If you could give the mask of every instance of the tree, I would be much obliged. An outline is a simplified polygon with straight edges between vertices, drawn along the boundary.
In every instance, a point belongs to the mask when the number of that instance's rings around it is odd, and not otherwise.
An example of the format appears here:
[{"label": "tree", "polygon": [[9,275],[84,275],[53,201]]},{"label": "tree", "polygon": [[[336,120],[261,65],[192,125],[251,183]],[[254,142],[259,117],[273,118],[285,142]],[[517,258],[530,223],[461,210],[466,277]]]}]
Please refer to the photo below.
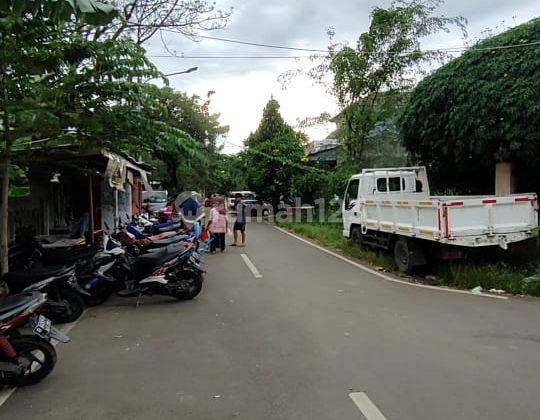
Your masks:
[{"label": "tree", "polygon": [[443,30],[447,31],[450,24],[463,28],[464,19],[459,17],[450,18],[433,15],[441,0],[397,0],[387,9],[376,7],[371,14],[371,22],[368,32],[361,34],[355,48],[346,46],[341,48],[331,44],[329,68],[333,75],[333,90],[342,109],[344,122],[342,133],[342,140],[351,159],[360,164],[364,156],[366,140],[377,124],[396,115],[405,92],[414,85],[414,73],[420,71],[423,65],[444,58],[444,54],[439,52],[423,52],[420,48],[420,39]]},{"label": "tree", "polygon": [[88,39],[95,40],[129,38],[139,45],[143,44],[159,33],[166,49],[162,31],[176,33],[195,39],[200,31],[207,31],[223,29],[232,13],[232,9],[224,11],[216,8],[215,4],[202,0],[113,0],[112,3],[116,9],[120,11],[118,17],[112,21],[97,27],[78,23],[72,26],[70,30],[83,34]]},{"label": "tree", "polygon": [[207,185],[208,191],[222,194],[226,194],[231,191],[238,190],[247,190],[248,186],[245,178],[246,168],[246,163],[244,160],[244,153],[240,153],[235,155],[228,155],[217,153],[212,159],[209,166],[209,175]]},{"label": "tree", "polygon": [[289,198],[291,192],[292,178],[295,172],[302,168],[301,161],[305,153],[300,144],[303,139],[302,135],[294,131],[292,127],[286,124],[279,112],[279,104],[273,97],[264,108],[262,119],[257,130],[249,136],[245,143],[246,148],[245,155],[248,183],[249,187],[266,199],[270,200],[275,209],[279,204],[281,197]]},{"label": "tree", "polygon": [[228,131],[228,127],[219,125],[219,114],[215,114],[210,111],[210,100],[212,91],[204,101],[196,95],[189,96],[184,93],[175,91],[170,87],[161,88],[151,85],[148,90],[160,106],[155,111],[155,118],[178,130],[177,136],[171,136],[151,143],[151,147],[146,150],[144,157],[149,160],[159,160],[155,163],[158,169],[156,175],[170,191],[193,189],[203,189],[209,181],[209,176],[214,161],[218,156],[217,138]]},{"label": "tree", "polygon": [[[150,85],[140,84],[139,80],[161,75],[147,58],[144,49],[129,39],[90,40],[76,33],[65,34],[65,20],[100,23],[99,17],[107,18],[106,10],[110,12],[109,20],[115,12],[101,3],[85,0],[51,1],[7,2],[7,6],[0,9],[0,129],[0,177],[2,181],[0,215],[0,254],[3,273],[8,270],[8,207],[9,175],[14,149],[23,149],[37,142],[42,151],[61,142],[84,146],[105,146],[117,151],[130,150],[145,151],[155,145],[170,144],[173,140],[177,146],[195,153],[198,145],[186,133],[166,121],[166,111]],[[72,7],[71,12],[65,12],[66,4]]]},{"label": "tree", "polygon": [[540,177],[538,170],[540,163],[540,50],[539,46],[507,47],[511,45],[532,43],[540,41],[540,19],[536,19],[478,43],[460,57],[452,61],[421,81],[411,95],[401,118],[401,129],[405,143],[418,163],[428,166],[432,181],[438,189],[452,188],[464,193],[485,193],[493,189],[493,175],[496,163],[505,161],[516,163],[519,189],[536,191],[540,190]]},{"label": "tree", "polygon": [[0,197],[0,264],[2,274],[8,271],[8,196],[10,187],[9,176],[12,153],[12,149],[37,137],[44,138],[51,134],[62,133],[62,121],[52,110],[52,104],[60,104],[69,94],[69,89],[64,90],[64,95],[56,96],[61,92],[47,89],[48,85],[57,82],[58,70],[62,67],[67,79],[78,77],[69,66],[61,67],[72,59],[74,51],[61,47],[64,40],[61,36],[61,29],[65,21],[78,19],[105,23],[113,18],[114,10],[108,5],[91,0],[53,1],[8,0],[0,3],[0,132],[1,136],[0,151],[0,176],[1,180]]}]

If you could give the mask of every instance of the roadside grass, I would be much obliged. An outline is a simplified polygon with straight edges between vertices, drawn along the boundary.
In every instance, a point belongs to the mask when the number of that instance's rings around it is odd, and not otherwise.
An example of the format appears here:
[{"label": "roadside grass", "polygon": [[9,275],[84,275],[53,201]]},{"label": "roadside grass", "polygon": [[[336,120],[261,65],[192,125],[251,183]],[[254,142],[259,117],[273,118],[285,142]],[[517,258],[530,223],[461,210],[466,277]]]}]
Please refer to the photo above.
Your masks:
[{"label": "roadside grass", "polygon": [[[503,256],[497,255],[495,262],[482,260],[468,260],[457,262],[437,262],[428,268],[428,274],[434,275],[438,284],[463,289],[470,289],[480,286],[487,291],[491,289],[503,290],[513,294],[528,294],[540,296],[540,260],[537,251],[530,253],[524,251]],[[278,221],[279,226],[306,237],[376,267],[381,267],[399,275],[397,268],[390,253],[383,251],[365,249],[349,243],[342,235],[342,226],[338,223],[315,222],[311,223],[301,222]],[[530,280],[524,280],[537,274],[538,278]]]},{"label": "roadside grass", "polygon": [[441,263],[435,269],[436,276],[442,280],[442,284],[452,287],[464,289],[471,289],[480,285],[485,290],[497,289],[516,294],[521,294],[528,291],[524,289],[523,279],[535,273],[526,268],[512,267],[503,263],[489,264],[484,263],[474,264],[470,262],[456,263]]}]

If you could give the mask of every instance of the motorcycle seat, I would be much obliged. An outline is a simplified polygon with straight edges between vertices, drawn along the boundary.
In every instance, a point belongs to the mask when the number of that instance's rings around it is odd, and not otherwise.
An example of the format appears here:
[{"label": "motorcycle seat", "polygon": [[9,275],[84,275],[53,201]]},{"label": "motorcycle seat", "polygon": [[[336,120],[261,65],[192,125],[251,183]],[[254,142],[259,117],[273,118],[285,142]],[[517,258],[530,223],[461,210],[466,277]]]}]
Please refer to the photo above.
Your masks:
[{"label": "motorcycle seat", "polygon": [[169,245],[165,247],[153,248],[147,250],[144,254],[145,255],[159,253],[164,251],[162,250],[166,248],[171,252],[175,251],[178,252],[182,252],[185,248],[184,242],[180,241]]},{"label": "motorcycle seat", "polygon": [[157,233],[167,232],[177,230],[181,227],[181,222],[176,222],[178,223],[174,223],[167,226],[166,226],[157,227],[153,230]]},{"label": "motorcycle seat", "polygon": [[149,246],[149,248],[159,248],[174,244],[179,242],[185,239],[185,235],[176,235],[165,239],[153,241]]},{"label": "motorcycle seat", "polygon": [[34,281],[38,281],[43,280],[49,277],[60,275],[69,270],[69,269],[64,266],[40,266],[27,270],[16,270],[8,272],[4,275],[3,279],[7,281],[25,281],[30,279]]},{"label": "motorcycle seat", "polygon": [[23,294],[11,295],[0,299],[0,323],[8,319],[21,312],[32,305],[40,299],[41,294],[32,293],[34,294]]},{"label": "motorcycle seat", "polygon": [[40,266],[29,270],[22,270],[10,271],[3,276],[3,280],[6,281],[11,292],[19,292],[30,285],[51,277],[55,277],[59,278],[71,273],[74,267],[56,266]]},{"label": "motorcycle seat", "polygon": [[156,249],[137,258],[137,264],[142,265],[146,265],[157,266],[170,260],[176,257],[184,248],[183,244],[179,243]]}]

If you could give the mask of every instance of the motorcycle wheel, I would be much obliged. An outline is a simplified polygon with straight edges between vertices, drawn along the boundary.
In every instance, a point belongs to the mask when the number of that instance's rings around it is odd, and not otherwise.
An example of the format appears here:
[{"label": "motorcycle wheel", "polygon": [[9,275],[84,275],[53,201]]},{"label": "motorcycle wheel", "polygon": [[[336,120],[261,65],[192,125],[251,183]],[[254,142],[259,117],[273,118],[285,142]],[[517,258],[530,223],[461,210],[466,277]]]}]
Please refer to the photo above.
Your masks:
[{"label": "motorcycle wheel", "polygon": [[104,286],[98,289],[93,293],[89,296],[84,296],[83,299],[85,304],[90,307],[100,305],[109,299],[112,293],[111,288]]},{"label": "motorcycle wheel", "polygon": [[11,386],[23,386],[32,385],[38,383],[46,377],[53,369],[56,363],[57,357],[56,351],[52,345],[46,341],[35,336],[25,335],[10,339],[11,344],[17,352],[16,362],[18,366],[22,367],[24,370],[22,374],[18,375],[7,373],[3,375],[3,384]]},{"label": "motorcycle wheel", "polygon": [[83,299],[77,292],[67,289],[63,289],[59,291],[60,297],[60,302],[65,303],[68,309],[65,313],[61,314],[47,314],[53,323],[67,323],[72,322],[78,319],[82,314],[85,308],[85,304]]},{"label": "motorcycle wheel", "polygon": [[188,271],[182,271],[184,272],[177,273],[174,282],[170,285],[173,286],[172,291],[172,296],[179,300],[190,300],[194,298],[199,294],[202,289],[202,277],[194,272]]}]

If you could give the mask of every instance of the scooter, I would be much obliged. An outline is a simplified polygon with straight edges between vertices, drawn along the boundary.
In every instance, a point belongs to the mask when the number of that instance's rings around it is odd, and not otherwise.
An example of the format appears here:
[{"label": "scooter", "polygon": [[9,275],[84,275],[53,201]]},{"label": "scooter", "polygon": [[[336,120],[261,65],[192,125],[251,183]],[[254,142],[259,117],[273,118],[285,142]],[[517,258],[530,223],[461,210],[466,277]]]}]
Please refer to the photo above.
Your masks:
[{"label": "scooter", "polygon": [[53,369],[56,363],[57,357],[55,349],[49,342],[54,339],[65,344],[70,341],[68,337],[53,327],[50,320],[45,317],[36,313],[46,302],[46,296],[38,292],[9,296],[0,300],[0,385],[15,386],[24,386],[38,383],[46,377]]},{"label": "scooter", "polygon": [[196,246],[190,246],[179,254],[175,251],[171,252],[165,249],[160,252],[146,254],[136,257],[127,253],[123,256],[120,268],[125,279],[126,288],[116,294],[121,297],[133,297],[138,296],[138,304],[143,295],[161,295],[170,296],[180,300],[191,300],[199,294],[202,288],[204,271],[190,259],[196,250]]},{"label": "scooter", "polygon": [[158,222],[152,221],[142,216],[134,218],[137,223],[143,227],[145,234],[154,235],[166,232],[175,231],[179,230],[182,225],[182,221],[174,221]]},{"label": "scooter", "polygon": [[76,279],[74,267],[57,267],[37,266],[30,270],[11,271],[4,275],[3,279],[5,280],[9,288],[11,294],[38,291],[47,293],[48,299],[41,310],[45,314],[55,323],[65,323],[74,321],[80,317],[84,310],[85,306],[82,296],[89,294],[79,286]]}]

